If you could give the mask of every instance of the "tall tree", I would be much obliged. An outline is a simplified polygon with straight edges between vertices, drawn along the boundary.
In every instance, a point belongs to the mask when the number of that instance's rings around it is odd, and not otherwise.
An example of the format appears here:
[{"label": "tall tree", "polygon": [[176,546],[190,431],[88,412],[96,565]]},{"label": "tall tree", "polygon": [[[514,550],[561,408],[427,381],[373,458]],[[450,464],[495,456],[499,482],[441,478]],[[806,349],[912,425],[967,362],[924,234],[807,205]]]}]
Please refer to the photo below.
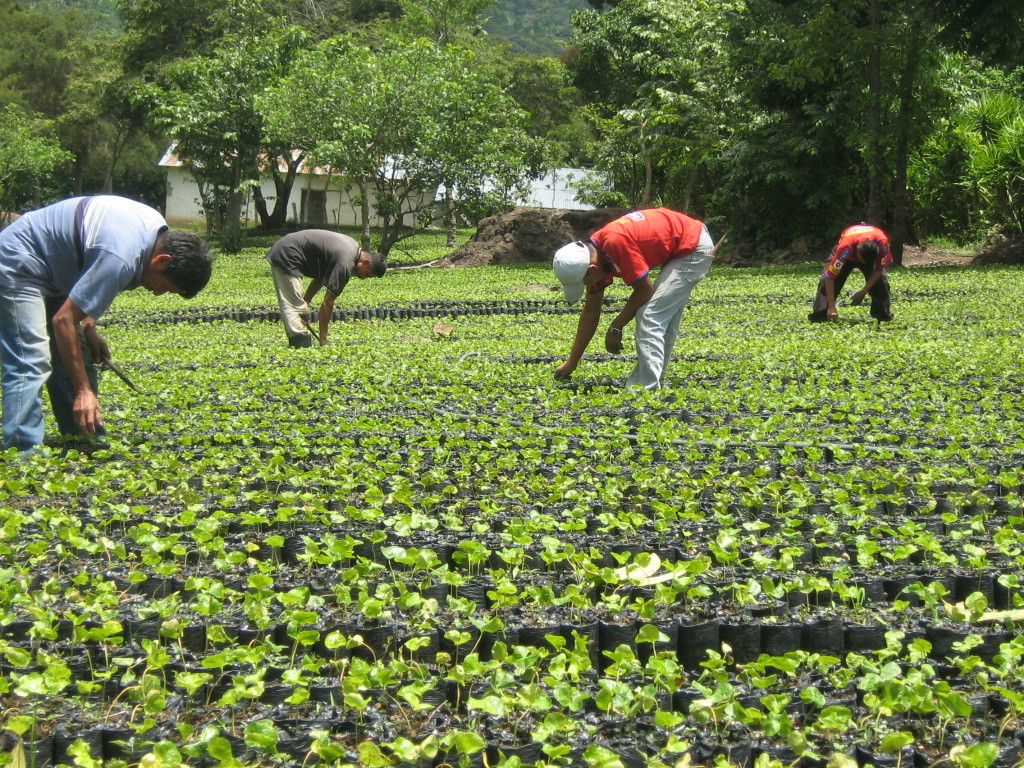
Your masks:
[{"label": "tall tree", "polygon": [[394,41],[374,51],[347,37],[323,42],[302,56],[290,76],[266,95],[267,118],[277,135],[293,137],[316,164],[329,166],[343,185],[353,185],[359,190],[364,246],[369,244],[370,226],[375,217],[380,224],[380,251],[387,253],[398,241],[440,220],[434,194],[439,184],[458,192],[456,210],[465,210],[486,191],[488,177],[498,175],[522,179],[531,171],[534,146],[523,130],[524,116],[493,82],[472,53],[452,46],[441,48],[425,40],[402,43]]},{"label": "tall tree", "polygon": [[401,0],[404,15],[403,23],[415,35],[419,35],[431,40],[440,46],[445,46],[456,42],[461,35],[470,34],[478,34],[481,30],[481,14],[495,2],[495,0]]},{"label": "tall tree", "polygon": [[694,191],[708,179],[702,176],[708,159],[719,154],[730,131],[730,100],[725,89],[731,75],[722,69],[724,33],[728,16],[739,3],[702,0],[622,0],[606,13],[580,12],[574,19],[573,47],[565,58],[575,84],[594,107],[595,124],[603,136],[603,151],[597,165],[612,173],[618,190],[624,194],[620,204],[643,206],[657,202],[690,210],[696,203]]},{"label": "tall tree", "polygon": [[116,36],[107,25],[97,25],[94,19],[73,6],[66,7],[39,5],[16,11],[10,23],[0,27],[0,73],[3,85],[0,98],[21,104],[51,119],[63,146],[74,155],[70,190],[75,194],[98,189],[98,181],[87,179],[92,166],[101,159],[111,169],[116,167],[117,153],[111,154],[108,147],[124,144],[127,138],[110,108],[108,88],[120,75]]},{"label": "tall tree", "polygon": [[71,160],[70,154],[61,149],[58,141],[52,131],[52,123],[39,115],[28,112],[16,105],[8,105],[0,111],[0,210],[4,217],[15,209],[47,180],[59,166]]},{"label": "tall tree", "polygon": [[484,54],[490,57],[489,65],[494,72],[495,81],[518,105],[528,116],[527,130],[530,135],[548,142],[552,155],[552,162],[577,166],[592,163],[595,153],[596,132],[589,120],[579,90],[567,81],[565,68],[559,59],[522,54],[511,54],[500,48],[484,49]]},{"label": "tall tree", "polygon": [[173,60],[201,55],[210,51],[227,31],[231,22],[230,5],[204,0],[116,0],[118,9],[125,23],[126,29],[124,40],[124,69],[128,74],[151,75],[156,66]]},{"label": "tall tree", "polygon": [[[1024,37],[1024,5],[996,0],[767,0],[747,0],[745,13],[738,15],[732,50],[735,69],[753,74],[740,81],[751,111],[764,113],[764,119],[740,130],[742,142],[730,155],[735,171],[726,170],[726,177],[743,183],[747,199],[775,199],[781,215],[765,221],[768,238],[775,238],[788,220],[796,233],[816,235],[862,217],[889,228],[895,254],[901,258],[903,244],[914,238],[908,166],[930,129],[942,115],[937,110],[943,43],[957,45],[998,64],[1013,65]],[[790,160],[796,172],[759,178],[750,149],[770,131],[776,146],[801,148]],[[817,159],[834,154],[837,147],[846,148],[829,175]],[[827,185],[801,182],[814,177],[830,179]],[[761,213],[753,204],[747,209],[753,217]],[[766,187],[752,190],[751,183]]]},{"label": "tall tree", "polygon": [[[154,118],[179,142],[175,150],[199,185],[208,225],[220,235],[227,250],[238,250],[241,246],[240,214],[246,193],[258,188],[261,170],[278,173],[276,158],[282,147],[268,140],[259,96],[285,74],[305,35],[295,27],[278,27],[263,16],[258,5],[247,0],[232,0],[229,30],[208,54],[172,62],[160,68],[156,83],[140,86],[139,93],[152,106]],[[278,198],[281,211],[286,211],[287,189]],[[288,150],[286,163],[297,163]],[[294,178],[286,168],[285,175]]]}]

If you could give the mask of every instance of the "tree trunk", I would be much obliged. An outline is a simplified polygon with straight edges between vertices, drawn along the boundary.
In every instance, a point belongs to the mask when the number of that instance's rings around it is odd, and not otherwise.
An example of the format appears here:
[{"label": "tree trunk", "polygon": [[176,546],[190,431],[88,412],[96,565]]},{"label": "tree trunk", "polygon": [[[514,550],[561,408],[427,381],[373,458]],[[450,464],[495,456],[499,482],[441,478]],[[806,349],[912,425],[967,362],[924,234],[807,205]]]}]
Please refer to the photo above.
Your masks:
[{"label": "tree trunk", "polygon": [[258,172],[252,177],[255,182],[253,189],[254,205],[261,228],[269,228],[269,221],[270,217],[267,207],[266,200],[262,192],[261,182]]},{"label": "tree trunk", "polygon": [[920,58],[921,34],[922,22],[916,14],[911,18],[905,46],[906,56],[900,78],[899,91],[899,116],[897,122],[897,137],[896,144],[893,213],[891,244],[892,253],[897,265],[902,265],[904,244],[910,239],[908,224],[908,196],[907,183],[909,156],[911,113],[914,101],[914,90]]},{"label": "tree trunk", "polygon": [[244,194],[241,185],[243,175],[241,163],[236,160],[233,170],[231,188],[228,193],[227,208],[222,237],[226,251],[237,254],[241,249],[241,211]]},{"label": "tree trunk", "polygon": [[287,156],[287,170],[283,179],[275,171],[274,178],[277,195],[273,212],[271,214],[269,225],[276,228],[283,227],[287,221],[288,203],[296,178],[305,158],[304,152],[298,152],[293,155],[289,150]]},{"label": "tree trunk", "polygon": [[652,164],[649,158],[644,157],[644,184],[640,204],[640,208],[646,208],[650,206],[652,188],[653,170]]},{"label": "tree trunk", "polygon": [[296,177],[304,159],[304,152],[299,152],[294,155],[289,151],[274,159],[284,159],[287,167],[285,174],[281,175],[275,161],[269,170],[275,186],[275,200],[273,210],[268,212],[266,202],[258,186],[255,195],[257,211],[260,217],[262,227],[266,229],[280,229],[286,225],[288,214],[288,205]]},{"label": "tree trunk", "polygon": [[77,197],[83,195],[83,183],[86,152],[74,152],[73,171],[73,196]]},{"label": "tree trunk", "polygon": [[867,212],[867,218],[869,222],[879,226],[882,222],[884,211],[882,197],[884,175],[881,130],[882,76],[881,51],[882,47],[881,12],[880,0],[871,0],[870,13],[871,34],[869,42],[869,61],[868,65],[869,93],[867,122],[868,136],[868,174],[869,182]]},{"label": "tree trunk", "polygon": [[362,226],[361,247],[366,250],[369,250],[371,246],[371,235],[370,186],[365,179],[361,179],[359,185],[361,196],[361,210]]},{"label": "tree trunk", "polygon": [[691,202],[693,190],[695,186],[700,166],[700,158],[698,158],[692,163],[688,177],[686,187],[684,191],[683,202],[683,207],[682,209],[685,213],[690,211]]},{"label": "tree trunk", "polygon": [[446,185],[444,204],[444,211],[447,234],[447,246],[454,249],[457,244],[457,232],[456,219],[454,207],[454,201],[452,193],[451,185]]},{"label": "tree trunk", "polygon": [[105,172],[103,192],[110,195],[113,191],[113,182],[115,171],[120,159],[121,154],[130,134],[130,130],[117,130],[111,151],[111,157]]}]

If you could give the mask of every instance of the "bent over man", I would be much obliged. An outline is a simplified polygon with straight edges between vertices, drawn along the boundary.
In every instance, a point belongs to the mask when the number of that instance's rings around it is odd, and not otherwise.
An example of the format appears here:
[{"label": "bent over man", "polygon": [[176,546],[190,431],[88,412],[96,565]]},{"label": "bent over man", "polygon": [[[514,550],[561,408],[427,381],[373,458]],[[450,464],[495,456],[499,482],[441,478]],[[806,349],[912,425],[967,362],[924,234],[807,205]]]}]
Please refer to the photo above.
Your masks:
[{"label": "bent over man", "polygon": [[[326,294],[318,313],[319,345],[327,345],[327,329],[333,314],[334,303],[352,276],[362,279],[384,276],[387,268],[385,257],[378,253],[362,250],[356,240],[346,235],[328,230],[311,229],[294,232],[278,240],[271,248],[266,257],[271,265],[281,313],[290,347],[312,347],[312,336],[307,326],[312,320],[309,303],[322,287],[326,288]],[[313,278],[308,287],[303,291],[303,277]]]},{"label": "bent over man", "polygon": [[190,299],[206,286],[212,272],[209,248],[195,234],[170,231],[160,213],[144,204],[114,195],[69,199],[26,214],[0,233],[0,363],[2,374],[3,448],[16,447],[25,454],[44,443],[41,389],[46,384],[59,430],[66,435],[93,435],[103,432],[103,421],[97,395],[96,363],[109,358],[109,347],[96,330],[96,322],[120,291],[142,286],[157,296],[169,291]]},{"label": "bent over man", "polygon": [[865,275],[866,281],[865,287],[852,295],[851,304],[859,306],[867,295],[871,296],[870,315],[880,321],[891,321],[893,317],[890,307],[890,291],[885,269],[893,263],[888,237],[880,228],[862,223],[849,227],[843,231],[824,268],[809,320],[815,322],[839,319],[835,301],[841,293],[847,278],[854,269],[858,269]]},{"label": "bent over man", "polygon": [[[567,244],[554,253],[553,267],[564,289],[566,299],[571,305],[586,293],[586,299],[568,360],[557,368],[554,375],[557,380],[567,379],[575,370],[598,326],[603,303],[604,290],[617,276],[632,287],[633,292],[604,335],[606,349],[613,353],[620,352],[623,329],[636,317],[635,338],[638,360],[625,385],[654,389],[660,388],[676,339],[681,316],[694,286],[706,276],[714,256],[712,239],[703,222],[669,209],[659,208],[634,211],[599,229],[588,240]],[[650,270],[661,267],[657,281],[651,281]]]}]

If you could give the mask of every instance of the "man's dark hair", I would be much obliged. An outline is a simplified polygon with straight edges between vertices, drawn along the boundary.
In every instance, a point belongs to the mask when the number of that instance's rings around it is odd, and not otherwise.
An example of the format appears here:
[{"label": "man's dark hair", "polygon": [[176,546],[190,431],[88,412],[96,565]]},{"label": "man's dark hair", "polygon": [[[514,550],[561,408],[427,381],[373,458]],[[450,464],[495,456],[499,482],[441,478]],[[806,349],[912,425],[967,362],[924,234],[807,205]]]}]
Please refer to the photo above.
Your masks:
[{"label": "man's dark hair", "polygon": [[863,240],[858,243],[858,253],[861,258],[872,262],[877,259],[879,252],[879,247],[877,241],[873,240]]},{"label": "man's dark hair", "polygon": [[161,234],[157,247],[158,252],[168,253],[171,257],[164,271],[165,276],[180,290],[180,295],[187,299],[191,299],[208,284],[212,270],[212,257],[208,246],[203,240],[193,233],[167,230]]},{"label": "man's dark hair", "polygon": [[378,278],[383,277],[387,270],[388,265],[386,257],[380,253],[377,252],[363,251],[370,259],[372,272],[372,276]]}]

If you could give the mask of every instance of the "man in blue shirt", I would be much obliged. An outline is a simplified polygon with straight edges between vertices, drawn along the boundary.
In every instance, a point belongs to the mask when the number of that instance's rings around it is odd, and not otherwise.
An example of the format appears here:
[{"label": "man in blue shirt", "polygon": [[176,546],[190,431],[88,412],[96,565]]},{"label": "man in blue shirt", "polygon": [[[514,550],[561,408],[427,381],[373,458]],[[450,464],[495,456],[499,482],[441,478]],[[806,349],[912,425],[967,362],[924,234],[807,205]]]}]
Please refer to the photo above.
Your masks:
[{"label": "man in blue shirt", "polygon": [[73,435],[95,435],[104,429],[97,395],[95,364],[109,357],[109,347],[96,330],[96,320],[105,312],[119,292],[141,286],[158,296],[169,291],[190,299],[205,287],[212,272],[209,248],[194,234],[170,231],[160,213],[141,203],[113,195],[69,199],[26,214],[0,234],[0,380],[3,396],[3,448],[30,452],[43,443],[41,389],[46,384],[60,432]]}]

